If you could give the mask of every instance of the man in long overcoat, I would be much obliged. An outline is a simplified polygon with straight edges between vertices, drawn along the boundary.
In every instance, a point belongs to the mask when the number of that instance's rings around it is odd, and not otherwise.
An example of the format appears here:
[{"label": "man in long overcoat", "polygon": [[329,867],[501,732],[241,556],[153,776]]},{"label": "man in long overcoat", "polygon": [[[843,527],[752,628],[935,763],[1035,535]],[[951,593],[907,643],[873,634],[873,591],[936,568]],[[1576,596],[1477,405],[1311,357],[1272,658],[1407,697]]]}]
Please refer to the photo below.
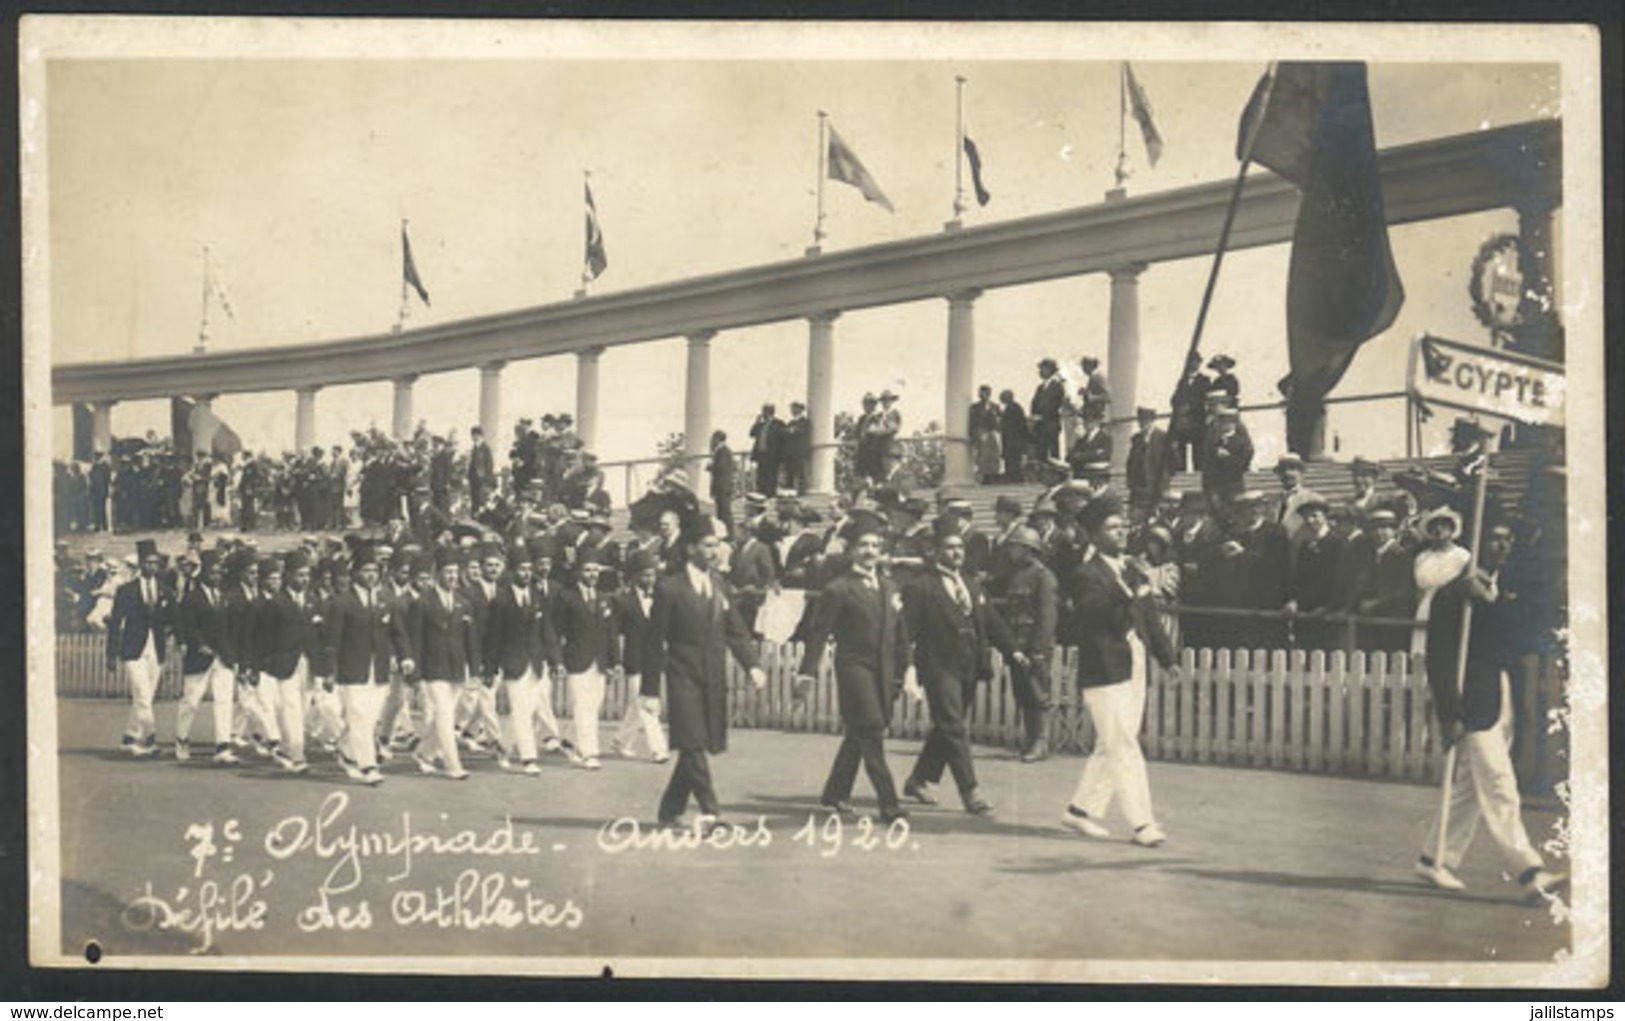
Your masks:
[{"label": "man in long overcoat", "polygon": [[657,817],[663,826],[676,825],[693,796],[702,812],[698,825],[707,832],[715,824],[720,810],[711,777],[708,756],[726,751],[728,718],[726,657],[729,651],[750,673],[751,683],[760,689],[766,682],[747,631],[736,610],[733,594],[717,569],[721,555],[720,537],[714,519],[696,516],[683,531],[688,560],[682,569],[661,578],[651,608],[644,664],[644,682],[657,687],[663,677],[666,684],[671,747],[679,757],[660,804]]}]

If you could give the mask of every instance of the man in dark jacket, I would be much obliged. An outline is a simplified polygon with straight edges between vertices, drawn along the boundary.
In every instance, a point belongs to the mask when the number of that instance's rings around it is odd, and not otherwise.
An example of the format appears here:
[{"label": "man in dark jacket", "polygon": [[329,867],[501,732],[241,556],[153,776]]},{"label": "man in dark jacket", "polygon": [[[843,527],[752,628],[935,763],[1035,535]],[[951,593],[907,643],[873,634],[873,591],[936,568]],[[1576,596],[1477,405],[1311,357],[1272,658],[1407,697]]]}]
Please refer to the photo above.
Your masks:
[{"label": "man in dark jacket", "polygon": [[1208,495],[1211,508],[1216,510],[1225,506],[1245,488],[1245,476],[1251,467],[1254,451],[1250,436],[1240,422],[1236,409],[1221,407],[1214,412],[1214,420],[1208,431],[1203,450],[1202,477],[1204,493]]},{"label": "man in dark jacket", "polygon": [[137,544],[139,575],[116,590],[107,625],[106,661],[109,672],[121,670],[130,692],[132,704],[122,742],[123,749],[138,757],[157,756],[155,720],[153,706],[174,615],[174,598],[159,578],[161,559],[153,540],[140,540]]},{"label": "man in dark jacket", "polygon": [[345,725],[340,747],[341,761],[351,777],[376,786],[383,778],[378,766],[377,730],[380,711],[390,687],[392,660],[408,672],[413,666],[404,616],[379,588],[379,564],[375,551],[365,547],[356,554],[351,583],[329,601],[328,638]]},{"label": "man in dark jacket", "polygon": [[1295,552],[1291,559],[1291,575],[1283,608],[1289,614],[1301,615],[1293,623],[1297,647],[1304,649],[1332,650],[1342,648],[1344,631],[1343,624],[1322,619],[1327,615],[1345,612],[1347,608],[1341,597],[1347,540],[1331,528],[1328,518],[1330,507],[1326,500],[1316,497],[1298,505],[1296,512],[1303,522]]},{"label": "man in dark jacket", "polygon": [[472,516],[478,516],[495,490],[495,476],[493,456],[490,446],[486,441],[481,427],[475,425],[471,430],[471,446],[468,462],[468,484],[469,500],[468,513]]},{"label": "man in dark jacket", "polygon": [[[108,501],[112,475],[112,471],[105,452],[98,451],[88,472],[89,528],[94,531],[106,531],[108,527]],[[251,527],[245,523],[244,528]]]},{"label": "man in dark jacket", "polygon": [[408,635],[414,663],[425,692],[425,736],[414,756],[421,771],[431,775],[440,771],[435,758],[443,758],[447,777],[460,780],[468,776],[461,763],[456,739],[455,710],[458,690],[468,682],[481,654],[472,609],[465,596],[458,591],[459,559],[456,550],[443,547],[434,552],[434,580],[412,605],[408,617]]},{"label": "man in dark jacket", "polygon": [[1173,473],[1168,434],[1156,424],[1157,414],[1154,408],[1139,407],[1136,411],[1138,429],[1131,437],[1126,463],[1126,478],[1131,508],[1137,521],[1144,521],[1152,516],[1161,502]]},{"label": "man in dark jacket", "polygon": [[790,405],[791,413],[789,418],[783,425],[781,436],[781,464],[785,485],[792,492],[801,493],[807,490],[807,470],[811,449],[810,421],[807,416],[805,404],[795,400]]},{"label": "man in dark jacket", "polygon": [[571,702],[574,734],[574,762],[589,771],[601,768],[599,756],[599,715],[604,699],[607,675],[617,664],[614,614],[609,599],[598,590],[603,567],[600,551],[586,550],[579,553],[573,584],[562,585],[554,598],[552,609],[555,630],[558,637],[559,659],[565,674]]},{"label": "man in dark jacket", "polygon": [[1039,362],[1038,371],[1041,378],[1030,402],[1030,422],[1035,458],[1042,462],[1060,460],[1061,413],[1067,399],[1065,382],[1059,374],[1057,364],[1054,359],[1046,357]]},{"label": "man in dark jacket", "polygon": [[883,738],[900,681],[909,670],[909,637],[900,590],[879,572],[885,522],[878,515],[862,509],[853,511],[848,522],[852,562],[851,571],[830,581],[819,596],[799,672],[798,699],[804,699],[815,683],[828,640],[836,641],[835,674],[844,736],[822,792],[821,804],[839,814],[856,815],[850,799],[861,761],[878,798],[880,819],[886,824],[907,814],[900,808],[896,786],[884,757]]},{"label": "man in dark jacket", "polygon": [[280,754],[280,730],[274,698],[274,686],[268,683],[261,687],[257,663],[254,628],[259,612],[258,564],[252,552],[245,548],[235,552],[229,559],[224,599],[224,646],[217,651],[226,656],[226,665],[235,672],[235,701],[238,708],[233,728],[233,738],[252,739],[256,748],[263,756],[275,758]]},{"label": "man in dark jacket", "polygon": [[[1444,889],[1461,890],[1466,885],[1455,875],[1481,823],[1500,849],[1506,871],[1518,880],[1526,896],[1537,902],[1563,885],[1567,876],[1547,870],[1523,825],[1517,780],[1512,766],[1514,646],[1526,611],[1503,569],[1515,545],[1511,526],[1494,523],[1485,535],[1482,569],[1469,568],[1434,596],[1428,622],[1426,659],[1428,683],[1441,728],[1443,747],[1455,749],[1453,786],[1442,861],[1438,859],[1439,819],[1434,820],[1415,868],[1424,879]],[[1466,604],[1471,608],[1465,667],[1458,660]]]},{"label": "man in dark jacket", "polygon": [[226,609],[222,589],[223,568],[217,551],[207,550],[201,554],[202,564],[198,582],[180,604],[178,634],[184,649],[182,661],[183,693],[177,708],[175,750],[176,758],[183,761],[190,758],[189,733],[206,690],[213,700],[213,733],[216,746],[214,761],[221,764],[235,764],[238,760],[230,746],[234,680],[225,652],[228,643]]},{"label": "man in dark jacket", "polygon": [[1055,646],[1058,606],[1058,583],[1053,573],[1038,559],[1043,546],[1036,530],[1019,526],[1002,546],[1011,564],[1010,571],[989,585],[989,595],[998,611],[1009,626],[1016,648],[1024,654],[1024,661],[1011,663],[1012,690],[1023,717],[1024,739],[1020,761],[1029,763],[1041,761],[1049,756],[1048,735],[1051,698],[1050,666]]},{"label": "man in dark jacket", "polygon": [[769,496],[777,493],[782,440],[783,423],[777,418],[775,405],[768,403],[763,405],[761,413],[752,425],[749,434],[752,440],[751,455],[756,474],[755,485],[757,491]]},{"label": "man in dark jacket", "polygon": [[743,624],[739,619],[731,592],[718,570],[721,549],[714,519],[696,518],[683,529],[687,561],[680,571],[661,577],[652,604],[643,668],[645,684],[666,683],[671,745],[679,757],[660,804],[657,817],[661,826],[676,826],[693,796],[702,814],[696,825],[705,833],[715,826],[720,809],[711,778],[708,756],[726,751],[728,718],[726,657],[729,652],[749,672],[751,684],[759,690],[767,682]]},{"label": "man in dark jacket", "polygon": [[[1410,619],[1415,617],[1417,596],[1414,574],[1414,557],[1399,538],[1397,513],[1387,508],[1380,508],[1368,514],[1363,532],[1349,546],[1346,571],[1348,591],[1353,595],[1355,611],[1363,617]],[[1411,630],[1400,626],[1360,625],[1356,643],[1361,650],[1385,652],[1402,651],[1410,647]]]},{"label": "man in dark jacket", "polygon": [[930,709],[932,728],[903,792],[925,805],[936,802],[929,786],[940,780],[945,767],[952,772],[966,811],[978,816],[991,816],[993,807],[979,791],[968,738],[967,719],[977,683],[991,677],[990,648],[997,648],[1008,660],[1023,661],[1026,655],[1015,647],[1007,626],[975,581],[963,576],[964,542],[950,518],[937,519],[933,564],[905,587],[904,596],[908,633],[913,643],[913,660]]},{"label": "man in dark jacket", "polygon": [[[531,549],[518,545],[510,551],[508,576],[497,590],[487,610],[483,647],[485,675],[502,683],[508,712],[500,718],[502,753],[498,762],[505,768],[517,768],[531,776],[540,775],[535,725],[540,714],[543,685],[550,685],[549,666],[559,660],[558,644],[552,621],[552,609],[534,586],[535,557]],[[548,715],[551,720],[550,697]]]},{"label": "man in dark jacket", "polygon": [[1144,759],[1138,741],[1146,703],[1147,647],[1166,670],[1175,670],[1174,651],[1155,608],[1147,580],[1125,555],[1128,532],[1127,518],[1112,500],[1098,500],[1084,514],[1095,553],[1078,568],[1075,603],[1079,688],[1095,729],[1096,743],[1061,821],[1067,826],[1095,839],[1111,836],[1102,821],[1114,798],[1119,798],[1136,844],[1151,848],[1167,840],[1153,813]]},{"label": "man in dark jacket", "polygon": [[718,429],[711,436],[711,459],[706,468],[709,475],[709,494],[719,520],[727,525],[731,533],[733,529],[732,503],[735,486],[736,463],[733,452],[727,442],[727,433]]},{"label": "man in dark jacket", "polygon": [[1024,461],[1031,443],[1027,415],[1015,398],[1013,391],[1007,389],[1000,392],[1000,430],[1003,471],[1002,482],[1019,482],[1023,480]]},{"label": "man in dark jacket", "polygon": [[302,550],[294,550],[282,561],[272,558],[262,564],[260,574],[260,601],[254,627],[254,642],[261,686],[270,685],[270,701],[276,708],[287,758],[277,760],[288,772],[305,772],[305,701],[312,665],[320,651],[319,628],[323,622],[316,602],[308,591],[311,569],[309,556]]},{"label": "man in dark jacket", "polygon": [[650,678],[643,668],[649,623],[657,580],[660,572],[658,560],[649,552],[640,550],[633,553],[627,564],[628,584],[612,600],[615,631],[620,644],[619,669],[624,676],[628,694],[626,710],[612,745],[614,751],[626,757],[636,757],[634,747],[639,734],[643,735],[653,762],[664,763],[669,759],[669,748],[660,719],[660,685],[650,683]]}]

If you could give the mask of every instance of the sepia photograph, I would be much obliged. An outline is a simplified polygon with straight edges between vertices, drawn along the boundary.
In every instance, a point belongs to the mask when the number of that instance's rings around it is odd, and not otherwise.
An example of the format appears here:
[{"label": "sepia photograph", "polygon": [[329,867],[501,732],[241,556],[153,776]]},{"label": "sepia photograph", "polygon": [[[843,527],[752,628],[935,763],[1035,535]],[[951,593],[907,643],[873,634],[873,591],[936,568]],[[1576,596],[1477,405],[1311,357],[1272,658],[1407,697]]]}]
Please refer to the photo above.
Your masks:
[{"label": "sepia photograph", "polygon": [[28,15],[20,21],[30,957],[35,967],[505,975],[1599,988],[1611,981],[1600,37],[1584,24],[622,22]]}]

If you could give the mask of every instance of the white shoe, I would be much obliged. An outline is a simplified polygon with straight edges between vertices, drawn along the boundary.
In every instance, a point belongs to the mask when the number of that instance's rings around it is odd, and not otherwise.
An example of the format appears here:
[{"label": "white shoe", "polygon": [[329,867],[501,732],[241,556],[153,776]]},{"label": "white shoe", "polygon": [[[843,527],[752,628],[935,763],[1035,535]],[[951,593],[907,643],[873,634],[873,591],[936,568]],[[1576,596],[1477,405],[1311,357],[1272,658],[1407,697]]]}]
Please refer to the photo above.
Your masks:
[{"label": "white shoe", "polygon": [[174,746],[174,754],[177,761],[189,761],[191,757],[189,745],[189,741],[177,739]]},{"label": "white shoe", "polygon": [[557,737],[549,737],[544,740],[541,747],[541,751],[545,753],[559,753],[563,748],[562,742]]},{"label": "white shoe", "polygon": [[1436,864],[1419,859],[1415,864],[1414,868],[1417,875],[1438,888],[1451,891],[1460,891],[1466,888],[1465,883],[1445,866]]},{"label": "white shoe", "polygon": [[497,761],[499,768],[505,772],[513,772],[520,768],[504,753],[498,755]]},{"label": "white shoe", "polygon": [[432,762],[414,753],[412,757],[421,772],[425,775],[434,775],[439,772],[439,768]]},{"label": "white shoe", "polygon": [[541,768],[537,762],[533,760],[529,760],[524,763],[522,767],[522,771],[525,775],[534,777],[540,776],[542,772]]},{"label": "white shoe", "polygon": [[1567,873],[1550,871],[1541,867],[1526,881],[1521,884],[1528,901],[1533,904],[1555,897],[1558,892],[1567,887],[1569,880]]},{"label": "white shoe", "polygon": [[232,765],[240,763],[240,759],[229,746],[224,746],[219,749],[213,757],[213,761],[218,764],[227,765]]},{"label": "white shoe", "polygon": [[460,768],[455,769],[448,769],[445,774],[448,779],[457,780],[466,780],[471,775],[466,769]]},{"label": "white shoe", "polygon": [[1073,811],[1070,806],[1063,813],[1061,820],[1062,825],[1072,829],[1086,836],[1096,839],[1108,839],[1112,836],[1110,830],[1087,814]]},{"label": "white shoe", "polygon": [[340,754],[338,759],[347,777],[353,780],[364,780],[364,771],[358,766],[356,762],[347,756]]},{"label": "white shoe", "polygon": [[1131,839],[1134,844],[1145,847],[1158,847],[1167,841],[1167,835],[1158,824],[1152,822],[1136,828]]},{"label": "white shoe", "polygon": [[601,769],[601,763],[599,759],[595,757],[588,757],[580,761],[582,768],[591,771],[595,771]]},{"label": "white shoe", "polygon": [[652,757],[652,763],[659,765],[664,764],[670,761],[670,755],[665,753],[660,753]]},{"label": "white shoe", "polygon": [[375,767],[370,767],[361,771],[361,781],[371,786],[376,786],[384,782],[384,777],[379,769]]}]

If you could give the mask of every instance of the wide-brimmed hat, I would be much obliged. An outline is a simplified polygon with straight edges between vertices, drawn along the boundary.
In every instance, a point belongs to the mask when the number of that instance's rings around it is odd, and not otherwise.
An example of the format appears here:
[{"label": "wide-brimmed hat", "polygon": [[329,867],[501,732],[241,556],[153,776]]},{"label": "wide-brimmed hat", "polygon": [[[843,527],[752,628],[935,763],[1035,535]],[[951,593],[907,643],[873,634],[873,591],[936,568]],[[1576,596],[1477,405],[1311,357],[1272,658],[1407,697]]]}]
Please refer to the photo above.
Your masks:
[{"label": "wide-brimmed hat", "polygon": [[1220,353],[1213,356],[1207,363],[1207,367],[1220,371],[1232,368],[1236,365],[1235,361],[1230,355]]},{"label": "wide-brimmed hat", "polygon": [[1043,543],[1036,529],[1027,526],[1023,526],[1015,529],[1006,540],[1008,544],[1024,546],[1036,552],[1041,552],[1043,548]]},{"label": "wide-brimmed hat", "polygon": [[1443,521],[1449,522],[1457,535],[1461,533],[1463,526],[1463,518],[1459,511],[1447,505],[1441,505],[1424,512],[1421,516],[1421,526],[1424,531],[1431,531],[1432,527],[1436,522]]}]

